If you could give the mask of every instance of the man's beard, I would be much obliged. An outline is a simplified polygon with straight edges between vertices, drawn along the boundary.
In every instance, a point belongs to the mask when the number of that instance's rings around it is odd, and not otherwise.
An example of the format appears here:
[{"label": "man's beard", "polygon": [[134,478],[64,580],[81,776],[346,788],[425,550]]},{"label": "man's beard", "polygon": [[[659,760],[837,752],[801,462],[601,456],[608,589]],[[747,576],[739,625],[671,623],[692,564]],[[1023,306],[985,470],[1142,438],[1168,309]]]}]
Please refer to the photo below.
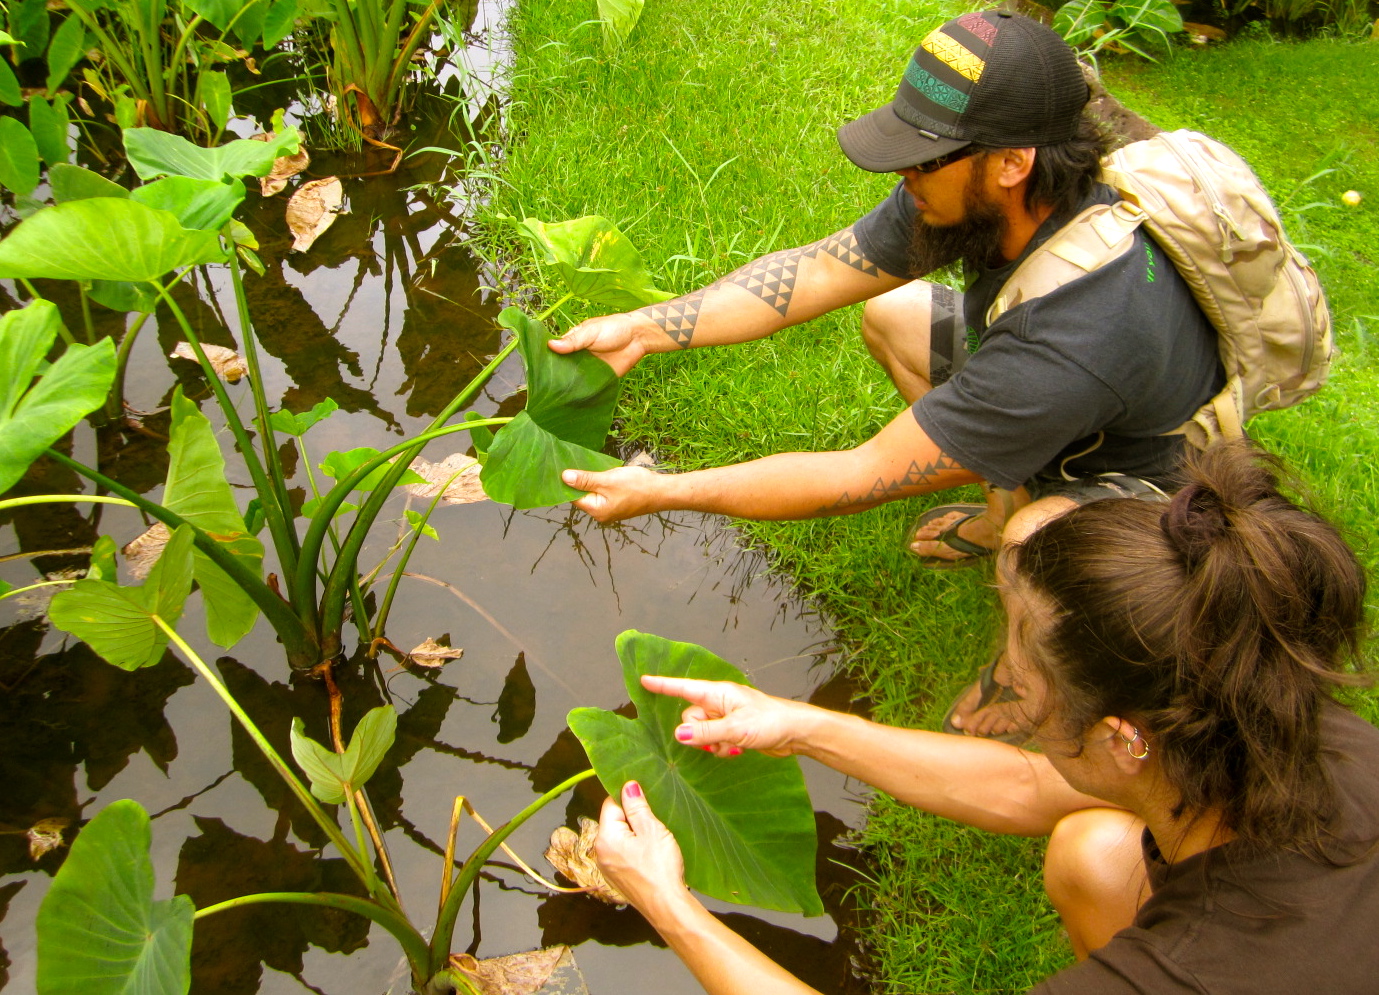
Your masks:
[{"label": "man's beard", "polygon": [[982,269],[997,264],[1002,259],[1001,248],[1008,226],[1007,218],[998,206],[981,195],[981,168],[973,169],[964,192],[964,218],[950,227],[927,224],[917,212],[914,219],[908,253],[908,261],[912,277],[919,278],[959,260],[968,268]]}]

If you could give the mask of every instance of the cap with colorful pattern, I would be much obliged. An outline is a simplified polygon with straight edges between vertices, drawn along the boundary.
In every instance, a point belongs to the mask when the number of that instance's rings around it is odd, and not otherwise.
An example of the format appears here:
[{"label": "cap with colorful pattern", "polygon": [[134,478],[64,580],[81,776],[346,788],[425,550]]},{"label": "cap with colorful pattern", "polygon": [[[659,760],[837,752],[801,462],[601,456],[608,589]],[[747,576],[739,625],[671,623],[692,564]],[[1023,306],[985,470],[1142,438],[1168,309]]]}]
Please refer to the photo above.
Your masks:
[{"label": "cap with colorful pattern", "polygon": [[1034,20],[1002,11],[969,12],[944,24],[927,36],[909,63],[892,102],[840,128],[837,136],[844,153],[859,167],[878,173],[920,164],[973,143],[998,147],[1027,147],[1059,143],[1073,138],[1090,92],[1074,53],[1055,32]]}]

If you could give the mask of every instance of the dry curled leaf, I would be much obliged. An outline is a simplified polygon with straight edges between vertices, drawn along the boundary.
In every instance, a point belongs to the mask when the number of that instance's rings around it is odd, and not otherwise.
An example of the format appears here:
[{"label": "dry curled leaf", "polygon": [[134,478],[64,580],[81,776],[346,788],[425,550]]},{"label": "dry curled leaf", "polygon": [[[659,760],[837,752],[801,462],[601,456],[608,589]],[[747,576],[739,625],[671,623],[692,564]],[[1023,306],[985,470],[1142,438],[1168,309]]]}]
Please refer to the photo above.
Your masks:
[{"label": "dry curled leaf", "polygon": [[[310,165],[310,158],[304,144],[296,154],[275,159],[272,170],[268,176],[260,178],[261,196],[270,197],[282,191],[290,178],[304,171]],[[277,137],[275,132],[252,135],[252,140],[268,142]]]},{"label": "dry curled leaf", "polygon": [[444,488],[443,503],[450,504],[474,503],[488,499],[480,482],[481,466],[475,458],[456,452],[437,464],[418,458],[409,466],[429,483],[405,485],[407,491],[421,498],[432,499]]},{"label": "dry curled leaf", "polygon": [[437,668],[454,659],[458,659],[463,655],[464,649],[442,645],[432,638],[428,637],[424,642],[410,651],[407,655],[411,663],[422,667]]},{"label": "dry curled leaf", "polygon": [[70,825],[70,820],[62,817],[54,817],[41,820],[26,832],[31,860],[36,862],[47,853],[66,844],[62,833]]},{"label": "dry curled leaf", "polygon": [[134,579],[141,581],[145,579],[170,539],[171,533],[164,523],[158,522],[122,548],[121,553],[125,556],[127,565]]},{"label": "dry curled leaf", "polygon": [[562,962],[571,959],[568,946],[559,946],[494,958],[479,960],[467,953],[452,954],[449,959],[450,968],[463,974],[473,982],[484,995],[532,995],[542,989]]},{"label": "dry curled leaf", "polygon": [[654,456],[644,450],[640,450],[626,461],[625,465],[633,467],[642,467],[650,469],[654,469],[659,465]]},{"label": "dry curled leaf", "polygon": [[580,887],[586,888],[589,895],[609,904],[626,905],[629,901],[605,879],[595,860],[593,852],[599,828],[596,821],[581,816],[579,820],[580,829],[578,833],[568,827],[559,827],[552,834],[549,847],[543,855],[559,873]]},{"label": "dry curled leaf", "polygon": [[287,223],[294,236],[291,251],[306,251],[333,223],[343,201],[343,186],[338,178],[333,176],[307,182],[297,189],[288,202],[286,208]]},{"label": "dry curled leaf", "polygon": [[[236,382],[247,374],[247,366],[244,359],[235,351],[225,347],[212,344],[203,344],[202,348],[213,369],[222,377],[231,383]],[[171,358],[180,358],[198,362],[196,354],[188,342],[179,342],[173,351],[169,354]]]}]

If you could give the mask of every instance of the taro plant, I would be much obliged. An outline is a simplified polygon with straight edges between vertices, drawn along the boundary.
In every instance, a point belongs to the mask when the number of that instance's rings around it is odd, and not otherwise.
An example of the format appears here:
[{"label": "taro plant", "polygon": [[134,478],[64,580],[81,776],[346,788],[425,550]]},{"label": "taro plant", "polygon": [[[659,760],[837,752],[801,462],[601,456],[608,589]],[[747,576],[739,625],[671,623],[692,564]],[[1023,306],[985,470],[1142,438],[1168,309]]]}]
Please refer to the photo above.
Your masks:
[{"label": "taro plant", "polygon": [[[421,995],[476,991],[473,983],[450,953],[458,912],[487,860],[502,846],[534,880],[557,890],[507,849],[505,839],[548,804],[595,773],[613,793],[631,776],[640,779],[652,804],[683,845],[689,884],[721,900],[813,915],[823,913],[814,882],[815,835],[812,810],[797,761],[749,753],[728,764],[674,741],[679,709],[674,700],[651,695],[639,686],[642,673],[746,682],[741,672],[701,647],[630,631],[617,638],[617,650],[638,714],[633,720],[595,709],[576,709],[569,720],[595,765],[541,795],[484,840],[464,862],[453,857],[463,798],[456,798],[442,871],[440,910],[429,940],[405,914],[395,886],[375,869],[389,867],[381,836],[369,832],[367,781],[392,745],[397,718],[390,705],[374,708],[358,722],[347,745],[331,750],[305,736],[297,719],[291,737],[293,758],[309,780],[309,789],[271,746],[212,671],[177,634],[173,626],[192,582],[190,531],[180,527],[137,598],[100,579],[79,581],[77,587],[99,586],[107,597],[123,597],[126,623],[152,643],[171,641],[213,687],[356,874],[366,894],[279,892],[244,895],[198,910],[185,895],[155,902],[148,815],[135,801],[121,800],[106,807],[81,831],[43,903],[38,918],[38,993],[48,995],[80,990],[162,995],[186,992],[194,920],[259,902],[316,905],[361,915],[380,925],[397,939],[411,968],[412,986]],[[352,843],[323,806],[346,806],[355,835]]]}]

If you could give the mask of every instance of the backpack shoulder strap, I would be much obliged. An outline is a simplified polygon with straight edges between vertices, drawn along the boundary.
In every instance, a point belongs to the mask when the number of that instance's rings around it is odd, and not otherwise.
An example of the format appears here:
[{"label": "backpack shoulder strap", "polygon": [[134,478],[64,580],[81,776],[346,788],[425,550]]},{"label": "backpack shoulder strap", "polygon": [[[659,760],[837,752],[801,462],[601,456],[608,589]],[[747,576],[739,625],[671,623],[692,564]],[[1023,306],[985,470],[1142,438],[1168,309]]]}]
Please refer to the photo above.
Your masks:
[{"label": "backpack shoulder strap", "polygon": [[1094,205],[1084,210],[1029,255],[1008,278],[987,312],[987,325],[993,323],[1003,314],[1023,302],[1046,294],[1123,256],[1133,245],[1135,231],[1145,219],[1145,213],[1133,203],[1121,201],[1111,205]]}]

